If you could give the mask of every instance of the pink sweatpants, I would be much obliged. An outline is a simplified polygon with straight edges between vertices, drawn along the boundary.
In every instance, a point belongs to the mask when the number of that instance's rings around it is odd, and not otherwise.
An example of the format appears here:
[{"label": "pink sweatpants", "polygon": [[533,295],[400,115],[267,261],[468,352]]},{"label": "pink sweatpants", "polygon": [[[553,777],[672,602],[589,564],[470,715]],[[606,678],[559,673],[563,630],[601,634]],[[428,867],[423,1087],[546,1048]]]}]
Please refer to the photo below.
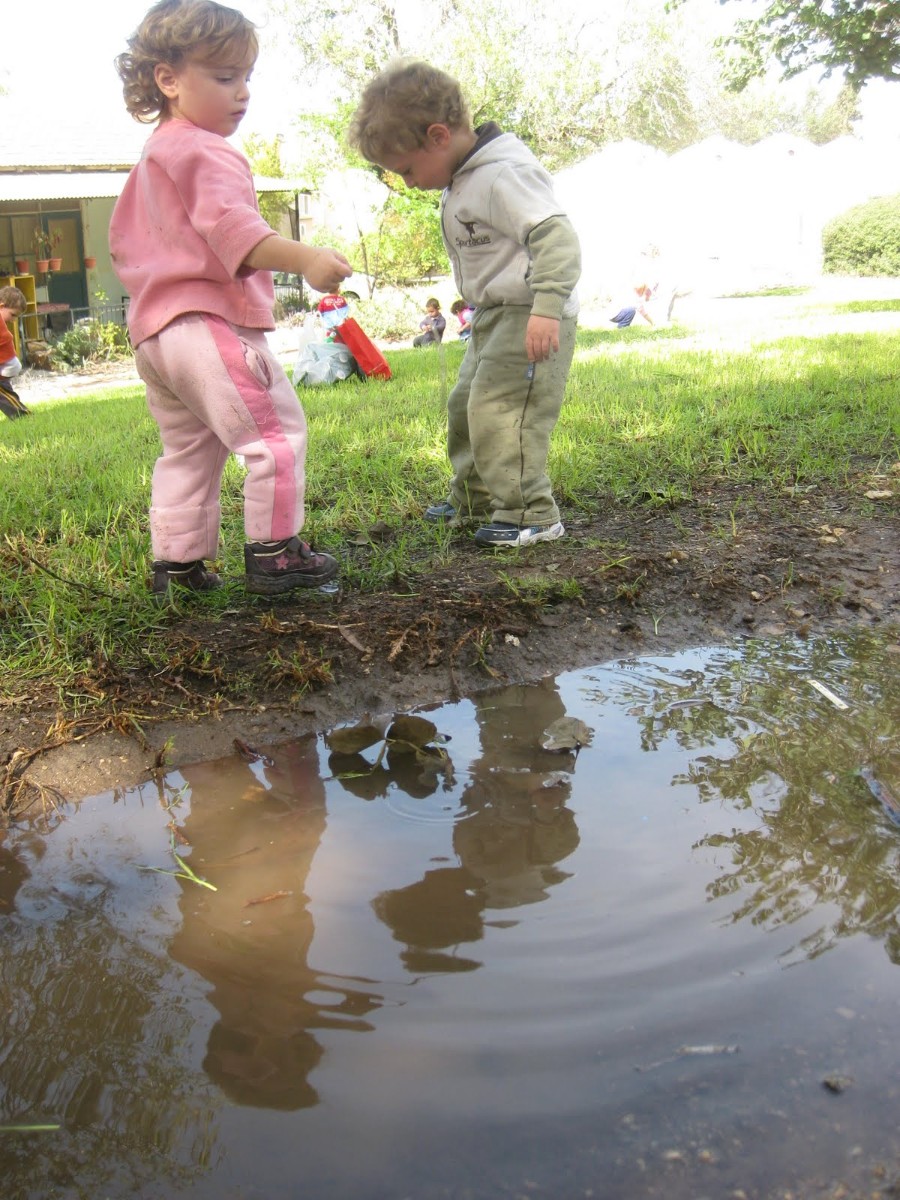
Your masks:
[{"label": "pink sweatpants", "polygon": [[146,384],[147,404],[159,427],[164,452],[154,467],[150,518],[153,558],[178,562],[215,558],[218,552],[221,477],[229,452],[242,454],[248,471],[244,485],[244,522],[247,541],[270,541],[295,535],[303,526],[307,427],[300,401],[261,331],[237,327],[211,314],[187,314],[178,318],[136,348],[137,370]]}]

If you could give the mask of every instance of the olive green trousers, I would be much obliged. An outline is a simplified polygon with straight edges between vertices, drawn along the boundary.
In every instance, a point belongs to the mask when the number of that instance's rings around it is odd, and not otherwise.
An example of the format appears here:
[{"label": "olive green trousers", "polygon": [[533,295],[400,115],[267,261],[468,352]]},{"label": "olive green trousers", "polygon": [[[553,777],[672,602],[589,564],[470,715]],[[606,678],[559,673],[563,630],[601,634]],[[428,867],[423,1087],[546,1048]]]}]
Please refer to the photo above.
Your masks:
[{"label": "olive green trousers", "polygon": [[547,473],[550,439],[560,413],[575,345],[576,319],[564,319],[560,325],[560,349],[547,361],[530,365],[525,354],[525,333],[531,309],[525,306],[502,306],[476,310],[471,335],[458,379],[448,398],[448,453],[453,472],[449,499],[462,517],[487,518],[520,526],[553,524],[560,518]]}]

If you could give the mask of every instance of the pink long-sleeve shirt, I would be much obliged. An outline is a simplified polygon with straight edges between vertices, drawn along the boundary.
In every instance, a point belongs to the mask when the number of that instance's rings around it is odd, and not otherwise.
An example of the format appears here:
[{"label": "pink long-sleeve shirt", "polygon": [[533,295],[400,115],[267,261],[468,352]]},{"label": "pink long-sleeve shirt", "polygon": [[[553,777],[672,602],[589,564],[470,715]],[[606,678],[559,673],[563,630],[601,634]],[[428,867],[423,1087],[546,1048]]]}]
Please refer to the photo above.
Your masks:
[{"label": "pink long-sleeve shirt", "polygon": [[211,313],[239,326],[267,330],[274,329],[272,273],[241,266],[249,252],[273,232],[260,215],[249,164],[244,156],[221,137],[180,118],[162,122],[148,139],[140,162],[132,169],[112,215],[109,232],[111,254],[116,273],[130,297],[128,323],[133,346],[160,331],[175,318],[189,312]]}]

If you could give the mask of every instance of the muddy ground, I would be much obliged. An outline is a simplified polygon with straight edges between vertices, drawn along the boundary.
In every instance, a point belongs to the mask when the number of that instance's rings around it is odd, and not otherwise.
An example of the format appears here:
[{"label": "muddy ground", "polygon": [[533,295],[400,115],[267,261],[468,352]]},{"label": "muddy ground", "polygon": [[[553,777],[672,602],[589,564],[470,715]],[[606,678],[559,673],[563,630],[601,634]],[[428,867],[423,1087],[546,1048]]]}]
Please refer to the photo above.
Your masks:
[{"label": "muddy ground", "polygon": [[[453,699],[482,689],[630,656],[649,655],[773,634],[809,638],[837,630],[878,628],[896,643],[900,634],[900,462],[876,471],[875,462],[860,462],[847,487],[775,494],[771,488],[737,488],[724,482],[671,509],[608,504],[595,514],[564,513],[568,537],[520,552],[479,551],[464,530],[455,533],[453,561],[423,578],[393,580],[378,596],[346,593],[335,602],[302,597],[270,603],[247,599],[236,586],[234,606],[214,625],[205,618],[202,603],[184,603],[177,616],[179,653],[166,671],[124,672],[107,663],[79,687],[97,700],[89,716],[77,721],[51,697],[22,684],[16,702],[0,708],[0,783],[18,787],[24,779],[74,798],[136,783],[161,765],[174,766],[231,752],[235,737],[260,746],[353,720],[367,712],[399,711]],[[366,553],[365,547],[347,546],[339,554]],[[544,590],[538,595],[527,589],[537,580]]]},{"label": "muddy ground", "polygon": [[[274,604],[236,599],[234,608],[213,626],[188,602],[178,618],[180,655],[163,673],[125,673],[108,666],[82,686],[104,696],[88,718],[71,724],[59,708],[37,692],[0,711],[0,763],[27,766],[28,778],[75,797],[136,783],[162,762],[171,766],[230,753],[235,736],[256,745],[282,741],[301,732],[332,727],[363,714],[438,703],[486,688],[628,656],[657,654],[755,636],[782,634],[805,638],[851,628],[880,629],[896,640],[900,631],[900,521],[895,500],[867,501],[865,491],[900,491],[900,471],[889,481],[861,473],[851,494],[807,493],[801,497],[720,487],[670,511],[610,507],[591,519],[568,516],[568,538],[505,557],[480,550],[460,531],[452,564],[422,580],[398,580],[383,595],[346,594],[336,601],[286,600]],[[515,581],[550,580],[550,590],[539,601],[514,594],[501,574]],[[283,661],[279,678],[267,664],[274,654]],[[577,579],[580,597],[563,598]]]}]

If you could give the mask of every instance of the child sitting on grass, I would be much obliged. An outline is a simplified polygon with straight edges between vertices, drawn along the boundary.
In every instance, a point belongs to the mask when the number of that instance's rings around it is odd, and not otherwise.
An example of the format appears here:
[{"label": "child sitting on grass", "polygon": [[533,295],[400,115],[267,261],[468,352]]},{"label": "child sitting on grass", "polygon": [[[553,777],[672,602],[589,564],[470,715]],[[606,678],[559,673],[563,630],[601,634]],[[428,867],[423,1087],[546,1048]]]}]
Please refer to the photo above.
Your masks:
[{"label": "child sitting on grass", "polygon": [[429,298],[426,302],[426,310],[425,315],[419,327],[422,332],[414,338],[413,345],[417,347],[440,343],[446,326],[446,320],[441,311],[439,301],[435,298]]}]

